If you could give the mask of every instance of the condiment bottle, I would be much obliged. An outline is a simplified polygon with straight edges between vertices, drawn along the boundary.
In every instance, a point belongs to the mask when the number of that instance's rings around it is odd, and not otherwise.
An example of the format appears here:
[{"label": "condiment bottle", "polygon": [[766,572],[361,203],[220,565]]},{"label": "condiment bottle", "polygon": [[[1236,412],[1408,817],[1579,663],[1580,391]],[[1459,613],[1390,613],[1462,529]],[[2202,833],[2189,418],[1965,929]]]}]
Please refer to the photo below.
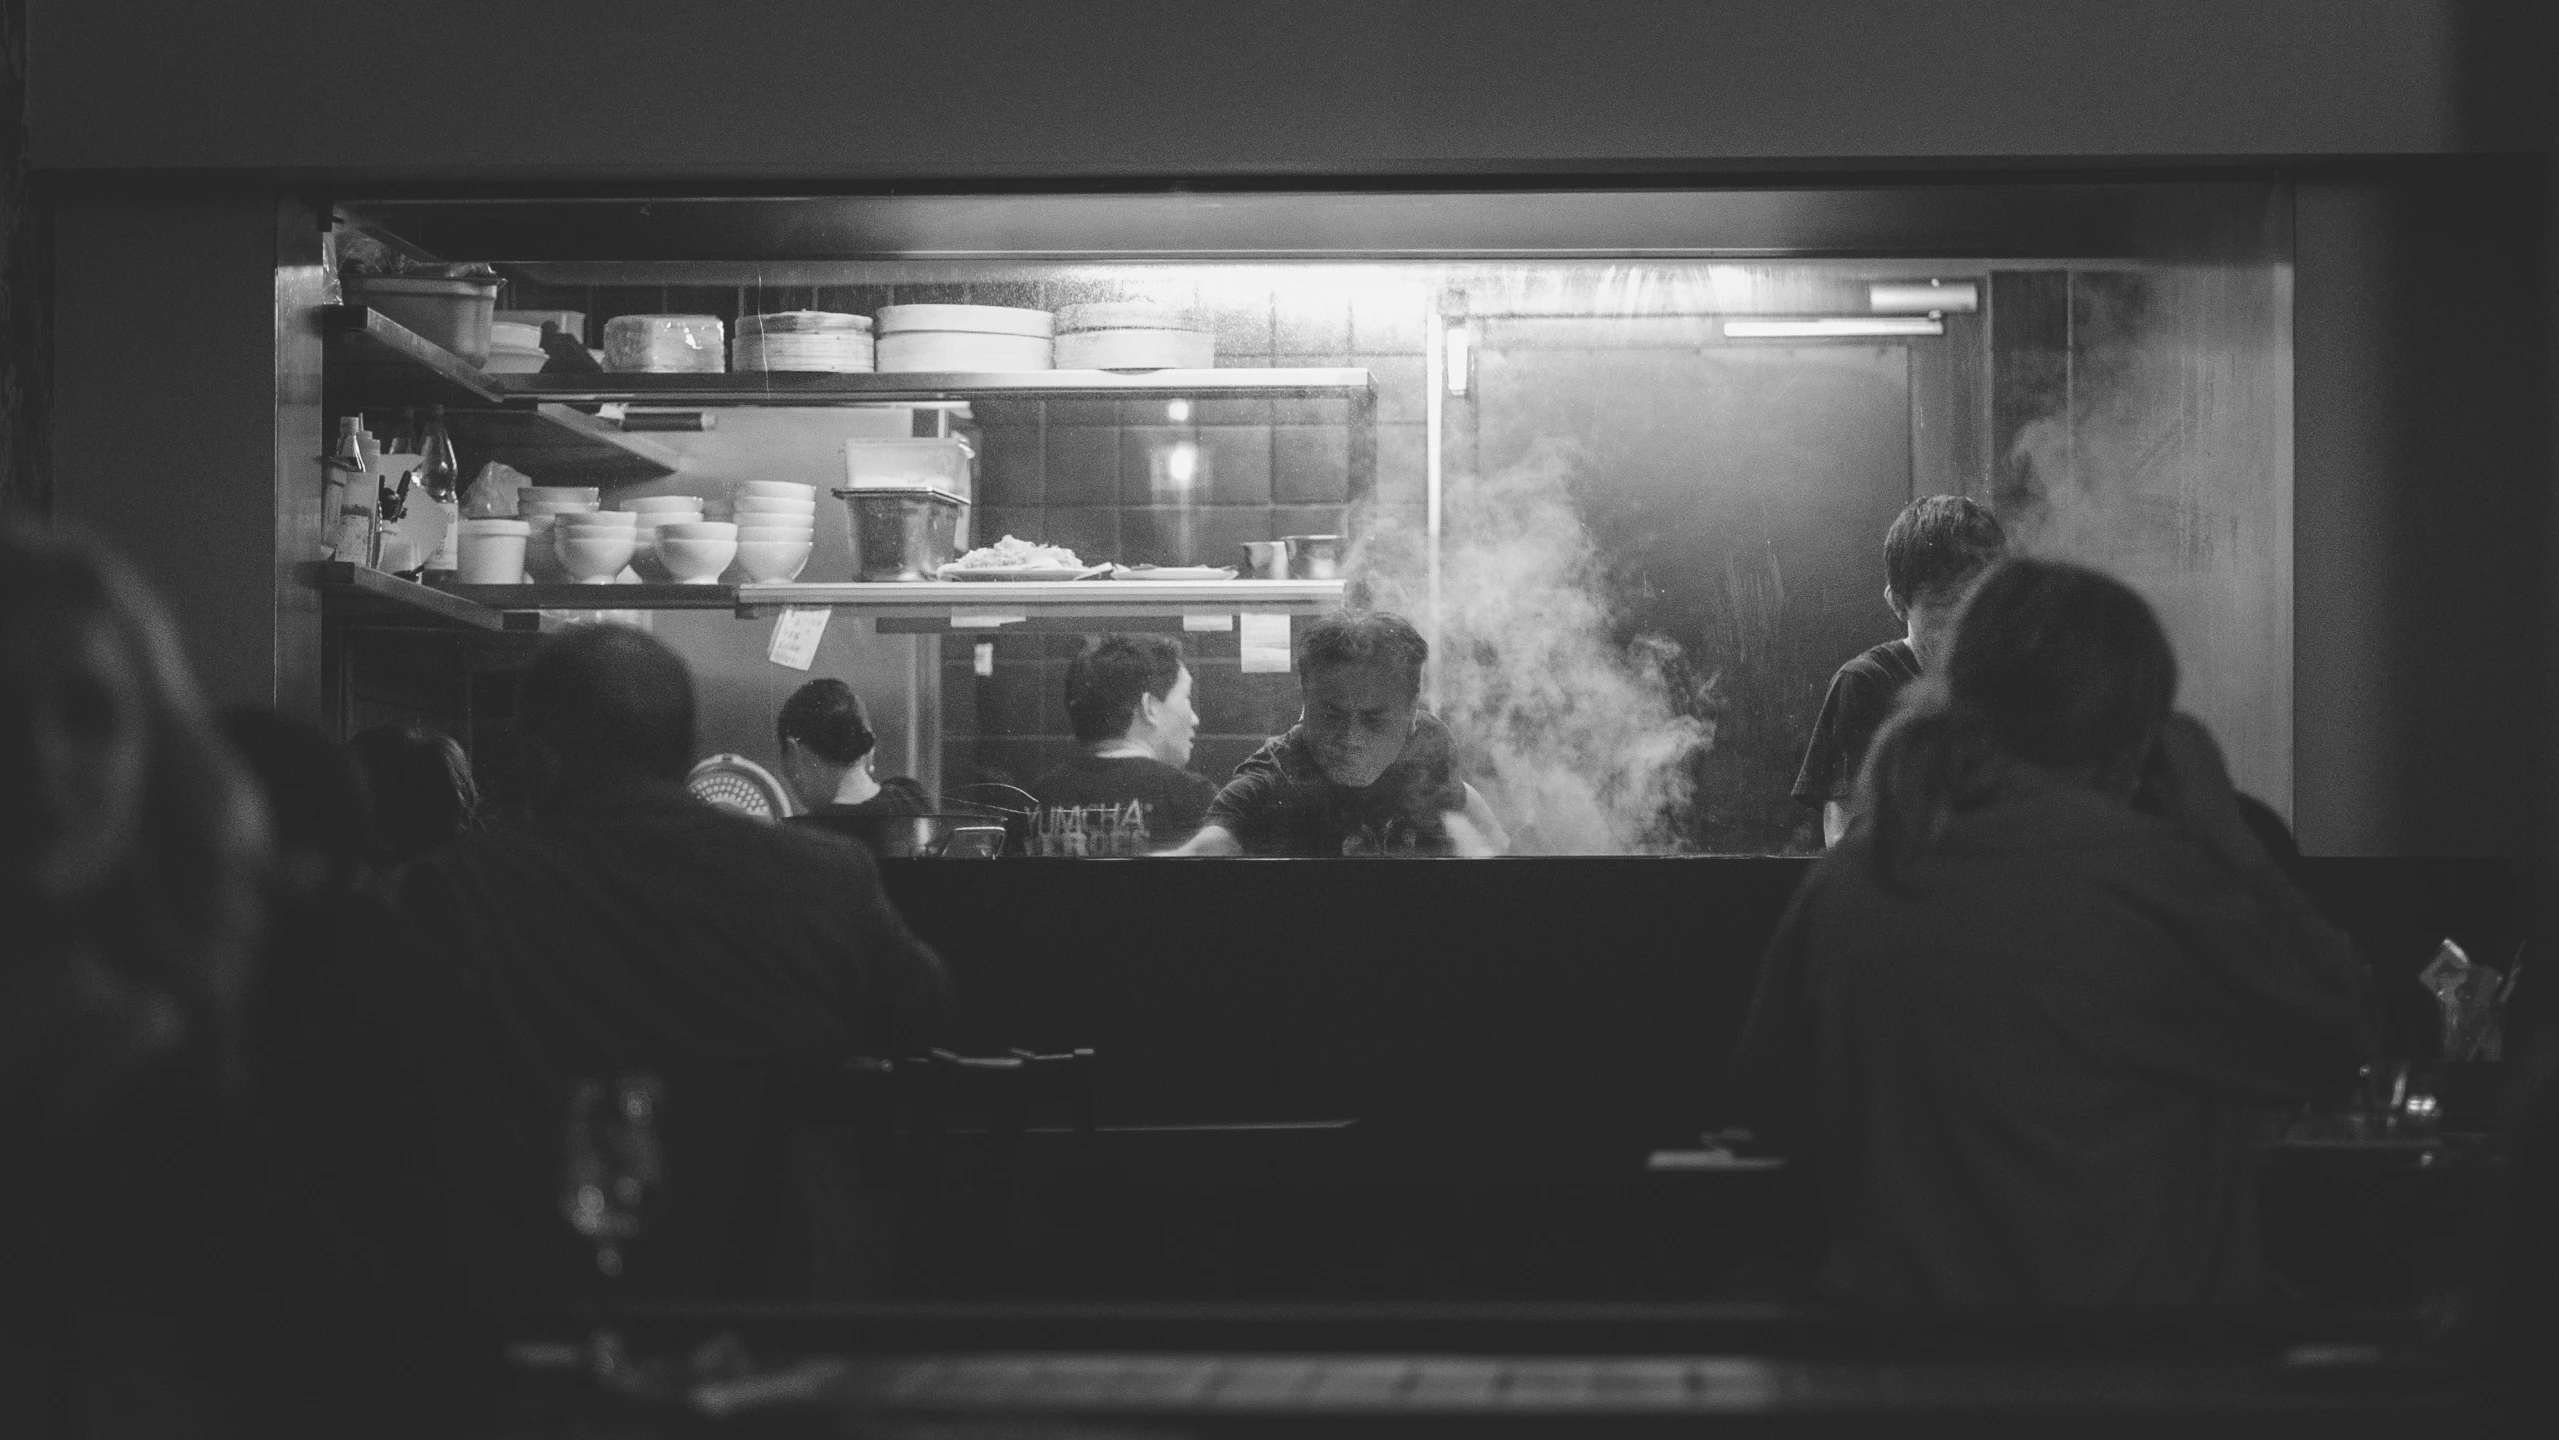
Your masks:
[{"label": "condiment bottle", "polygon": [[[361,441],[362,423],[360,415],[341,418],[338,440],[330,457],[323,462],[322,541],[322,559],[339,558],[337,552],[350,475],[364,473],[367,469]],[[363,557],[359,554],[347,557],[361,563]]]},{"label": "condiment bottle", "polygon": [[432,555],[427,558],[421,578],[428,583],[450,582],[458,566],[459,496],[461,478],[458,463],[441,405],[434,408],[421,442],[421,485],[443,520],[443,534]]}]

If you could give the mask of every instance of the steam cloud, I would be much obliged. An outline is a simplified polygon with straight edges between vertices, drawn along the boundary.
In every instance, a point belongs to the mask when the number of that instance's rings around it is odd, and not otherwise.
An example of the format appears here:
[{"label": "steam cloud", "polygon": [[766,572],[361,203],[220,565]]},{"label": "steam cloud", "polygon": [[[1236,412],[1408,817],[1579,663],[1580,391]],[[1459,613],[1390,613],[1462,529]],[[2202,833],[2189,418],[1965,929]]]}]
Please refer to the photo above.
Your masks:
[{"label": "steam cloud", "polygon": [[[1525,463],[1451,489],[1444,506],[1437,632],[1432,660],[1435,713],[1450,726],[1469,775],[1510,831],[1515,852],[1531,854],[1612,854],[1676,848],[1678,821],[1693,796],[1692,758],[1713,742],[1714,726],[1676,679],[1677,646],[1659,636],[1618,641],[1601,556],[1575,510],[1568,486],[1570,451],[1552,443]],[[1362,527],[1365,537],[1349,559],[1352,594],[1428,626],[1431,608],[1426,537],[1410,529]]]}]

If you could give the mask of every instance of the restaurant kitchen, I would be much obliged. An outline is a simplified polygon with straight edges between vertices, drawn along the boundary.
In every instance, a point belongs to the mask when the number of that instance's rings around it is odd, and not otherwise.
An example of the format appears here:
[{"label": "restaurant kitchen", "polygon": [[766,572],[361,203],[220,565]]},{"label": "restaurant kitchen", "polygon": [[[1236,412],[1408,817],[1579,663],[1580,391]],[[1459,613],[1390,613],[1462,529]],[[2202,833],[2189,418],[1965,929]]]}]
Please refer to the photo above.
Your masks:
[{"label": "restaurant kitchen", "polygon": [[[506,483],[594,488],[601,509],[729,512],[813,501],[815,549],[798,569],[620,586],[608,611],[651,626],[702,678],[704,751],[775,769],[773,714],[812,675],[843,677],[872,711],[885,773],[911,774],[936,798],[998,802],[1074,751],[1060,700],[1065,662],[1097,632],[1157,628],[1184,637],[1202,721],[1193,768],[1215,780],[1296,716],[1284,627],[1349,595],[1411,616],[1435,645],[1427,693],[1521,853],[1790,853],[1818,848],[1818,832],[1786,790],[1831,670],[1897,629],[1882,601],[1881,531],[1914,495],[1969,492],[2001,510],[2029,550],[2107,563],[2142,586],[2190,659],[2188,702],[2223,735],[2242,785],[2283,810],[2291,801],[2289,192],[2254,183],[1504,195],[908,197],[617,202],[339,196],[332,205],[327,419],[442,404],[479,512],[512,516]],[[501,753],[512,634],[603,612],[536,546],[532,589],[463,585],[431,597],[333,570],[329,711],[341,726],[423,718]],[[537,373],[483,369],[393,319],[417,280],[465,264],[490,278],[448,286],[517,323],[574,330]],[[856,563],[847,489],[923,481],[959,499],[960,531],[930,555]],[[1047,582],[991,587],[935,567],[1007,536],[1067,552]],[[1046,329],[1016,356],[935,355],[909,326],[982,323]],[[836,356],[767,359],[765,326],[827,324],[859,338]],[[314,466],[304,528],[315,556],[329,540]],[[1295,535],[1295,576],[1255,575]],[[674,349],[615,354],[653,326]]]}]

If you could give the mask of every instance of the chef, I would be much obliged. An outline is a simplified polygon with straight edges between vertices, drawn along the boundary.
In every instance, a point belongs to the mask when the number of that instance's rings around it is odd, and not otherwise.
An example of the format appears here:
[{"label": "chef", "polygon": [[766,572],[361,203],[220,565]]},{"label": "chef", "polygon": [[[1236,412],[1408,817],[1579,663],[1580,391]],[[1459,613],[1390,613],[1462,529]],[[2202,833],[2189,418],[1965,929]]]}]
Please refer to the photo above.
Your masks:
[{"label": "chef", "polygon": [[1381,611],[1327,613],[1305,626],[1296,651],[1303,695],[1300,721],[1245,760],[1213,802],[1198,834],[1171,855],[1338,856],[1493,855],[1507,848],[1507,836],[1480,794],[1456,775],[1454,744],[1446,726],[1418,705],[1428,643],[1403,616]]}]

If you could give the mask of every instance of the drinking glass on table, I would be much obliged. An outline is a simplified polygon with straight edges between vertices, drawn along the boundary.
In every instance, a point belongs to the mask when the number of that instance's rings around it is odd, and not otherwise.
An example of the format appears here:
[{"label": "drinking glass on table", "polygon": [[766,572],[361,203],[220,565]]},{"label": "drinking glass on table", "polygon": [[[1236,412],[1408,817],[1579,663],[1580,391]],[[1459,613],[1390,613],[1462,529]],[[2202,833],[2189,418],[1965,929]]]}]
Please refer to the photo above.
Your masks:
[{"label": "drinking glass on table", "polygon": [[625,1247],[641,1233],[645,1200],[664,1177],[663,1153],[654,1127],[663,1086],[654,1075],[626,1075],[611,1081],[584,1077],[573,1085],[564,1120],[560,1204],[563,1217],[594,1247],[596,1268],[607,1278],[623,1272]]}]

